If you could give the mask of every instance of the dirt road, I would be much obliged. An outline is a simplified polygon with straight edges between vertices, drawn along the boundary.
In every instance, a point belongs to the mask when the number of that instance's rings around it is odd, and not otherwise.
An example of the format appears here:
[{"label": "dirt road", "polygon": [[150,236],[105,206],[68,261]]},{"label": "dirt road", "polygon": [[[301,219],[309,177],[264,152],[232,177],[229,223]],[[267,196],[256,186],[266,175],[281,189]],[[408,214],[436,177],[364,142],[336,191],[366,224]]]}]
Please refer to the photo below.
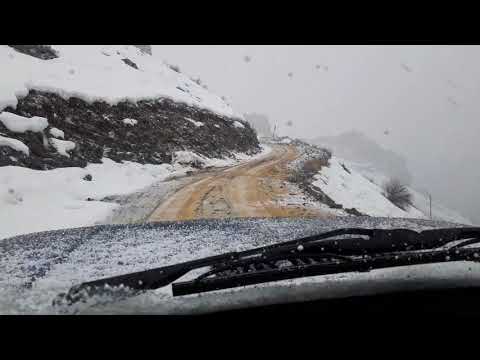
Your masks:
[{"label": "dirt road", "polygon": [[287,184],[286,180],[288,176],[287,164],[298,156],[294,146],[275,146],[270,153],[258,159],[226,169],[204,174],[193,180],[164,201],[157,207],[149,217],[149,221],[182,220],[206,218],[257,217],[326,217],[319,209],[310,209],[298,203],[289,203],[288,198],[293,196],[300,199],[304,196],[300,193],[292,193],[292,187]]}]

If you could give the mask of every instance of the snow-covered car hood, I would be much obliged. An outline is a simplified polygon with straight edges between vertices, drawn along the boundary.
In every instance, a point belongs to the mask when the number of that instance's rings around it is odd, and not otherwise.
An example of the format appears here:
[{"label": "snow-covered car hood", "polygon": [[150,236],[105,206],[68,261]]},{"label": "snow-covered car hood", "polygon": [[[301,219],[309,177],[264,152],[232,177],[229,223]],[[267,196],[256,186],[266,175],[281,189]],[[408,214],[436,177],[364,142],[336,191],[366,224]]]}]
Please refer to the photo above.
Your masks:
[{"label": "snow-covered car hood", "polygon": [[463,262],[413,266],[376,270],[366,273],[352,273],[288,280],[173,298],[170,285],[114,303],[104,303],[105,298],[93,299],[86,304],[79,304],[69,308],[52,307],[52,300],[60,293],[65,292],[73,285],[96,279],[154,268],[232,251],[238,251],[345,227],[386,228],[408,228],[419,231],[432,228],[461,226],[456,224],[413,219],[394,219],[351,216],[326,219],[248,219],[206,220],[125,225],[107,225],[29,234],[0,241],[0,314],[91,313],[113,314],[124,313],[173,314],[201,313],[249,306],[385,292],[407,288],[423,288],[480,284],[480,264]]}]

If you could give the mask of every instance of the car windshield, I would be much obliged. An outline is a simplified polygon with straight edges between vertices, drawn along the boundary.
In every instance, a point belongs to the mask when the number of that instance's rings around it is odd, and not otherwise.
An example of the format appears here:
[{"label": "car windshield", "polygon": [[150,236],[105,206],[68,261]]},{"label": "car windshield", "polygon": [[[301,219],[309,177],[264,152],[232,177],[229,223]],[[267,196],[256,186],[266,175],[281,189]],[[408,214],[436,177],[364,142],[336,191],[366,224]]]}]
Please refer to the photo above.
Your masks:
[{"label": "car windshield", "polygon": [[478,243],[480,215],[478,136],[480,132],[478,92],[480,46],[406,45],[47,45],[0,45],[0,314],[128,313],[191,314],[277,303],[411,289],[478,286],[480,278]]}]

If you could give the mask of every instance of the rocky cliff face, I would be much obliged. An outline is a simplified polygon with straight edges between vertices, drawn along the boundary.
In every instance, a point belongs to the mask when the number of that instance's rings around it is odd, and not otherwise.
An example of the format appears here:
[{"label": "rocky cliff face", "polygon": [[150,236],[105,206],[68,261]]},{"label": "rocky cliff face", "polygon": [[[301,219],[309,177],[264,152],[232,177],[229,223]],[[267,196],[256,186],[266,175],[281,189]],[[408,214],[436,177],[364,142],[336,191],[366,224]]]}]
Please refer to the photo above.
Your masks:
[{"label": "rocky cliff face", "polygon": [[[173,151],[188,150],[210,157],[222,158],[231,156],[233,152],[255,153],[260,150],[255,132],[247,122],[218,115],[207,110],[203,110],[166,99],[146,100],[135,103],[125,101],[113,106],[103,102],[88,103],[80,99],[73,97],[66,100],[53,93],[31,90],[26,97],[19,99],[17,107],[3,110],[26,117],[40,116],[48,119],[49,126],[42,132],[27,131],[22,133],[12,132],[0,122],[0,135],[21,141],[31,149],[29,155],[7,146],[0,146],[0,166],[12,165],[28,167],[34,169],[48,169],[60,167],[79,166],[84,167],[88,163],[99,163],[104,156],[116,161],[128,160],[143,163],[157,164],[171,161]],[[64,132],[62,141],[72,141],[76,146],[63,153],[54,146],[58,132],[55,128]]]}]

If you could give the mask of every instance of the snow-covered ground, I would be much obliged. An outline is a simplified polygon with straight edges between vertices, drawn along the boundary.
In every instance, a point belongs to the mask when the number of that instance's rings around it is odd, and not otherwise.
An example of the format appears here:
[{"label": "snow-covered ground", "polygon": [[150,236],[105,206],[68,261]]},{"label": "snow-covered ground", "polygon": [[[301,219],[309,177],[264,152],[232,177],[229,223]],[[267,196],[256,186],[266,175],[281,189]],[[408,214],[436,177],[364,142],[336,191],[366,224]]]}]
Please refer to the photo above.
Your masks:
[{"label": "snow-covered ground", "polygon": [[[171,69],[168,65],[130,45],[52,45],[60,57],[49,60],[43,60],[20,53],[5,45],[0,45],[0,67],[1,71],[0,92],[0,111],[8,106],[17,106],[17,97],[25,96],[30,89],[53,92],[65,98],[74,96],[89,102],[101,99],[112,105],[127,99],[133,102],[144,99],[167,98],[180,102],[206,109],[225,116],[243,118],[241,114],[235,114],[232,108],[220,97],[210,92],[185,75]],[[138,70],[126,64],[122,59],[128,59],[137,65]]]},{"label": "snow-covered ground", "polygon": [[[389,178],[369,164],[344,160],[344,164],[348,167],[355,170],[366,178],[371,182],[381,187]],[[434,200],[432,203],[432,218],[436,220],[441,220],[454,222],[468,225],[472,225],[472,221],[457,212],[442,205],[438,201]],[[407,186],[407,187],[412,195],[413,206],[424,214],[425,217],[429,217],[429,200],[427,195],[417,190],[411,186]]]},{"label": "snow-covered ground", "polygon": [[[15,107],[22,96],[27,96],[29,89],[52,92],[65,98],[77,97],[88,102],[100,100],[112,105],[124,100],[135,101],[149,99],[167,98],[213,112],[220,115],[242,119],[222,98],[210,92],[187,76],[174,70],[168,65],[130,45],[52,45],[59,58],[43,60],[21,53],[6,45],[0,45],[0,123],[10,131],[17,133],[37,132],[42,134],[44,146],[51,145],[63,156],[69,157],[78,144],[65,138],[65,134],[61,129],[51,128],[48,135],[44,132],[49,124],[48,119],[36,116],[24,117],[3,110],[8,106]],[[117,163],[105,157],[102,164],[90,164],[85,168],[58,168],[53,170],[41,171],[21,167],[7,166],[0,167],[0,239],[16,235],[39,231],[90,225],[100,222],[111,214],[118,204],[101,200],[107,197],[131,194],[173,175],[178,176],[192,169],[188,163],[194,160],[206,167],[228,166],[252,158],[244,154],[237,154],[231,159],[210,159],[188,151],[180,151],[174,164],[147,165],[131,162]],[[28,155],[31,149],[23,142],[0,133],[0,146],[9,147]],[[136,119],[125,118],[122,123],[134,127],[138,123]],[[196,127],[204,126],[202,122],[191,120]],[[232,119],[236,126],[243,127],[242,122]],[[86,175],[91,175],[91,182]]]},{"label": "snow-covered ground", "polygon": [[[101,201],[104,197],[115,195],[125,195],[142,189],[165,179],[170,176],[180,176],[193,169],[189,166],[179,164],[145,165],[126,161],[120,164],[104,157],[102,164],[90,164],[85,168],[61,168],[44,171],[12,166],[0,167],[0,239],[20,234],[49,230],[92,225],[101,222],[108,217],[119,205],[115,203]],[[262,152],[251,157],[241,154],[235,154],[235,158],[227,159],[216,159],[206,158],[191,152],[184,152],[182,160],[200,159],[204,166],[220,167],[232,165],[263,155],[271,150],[264,145]],[[91,182],[83,179],[88,175],[92,176]]]},{"label": "snow-covered ground", "polygon": [[381,186],[369,180],[344,160],[334,156],[329,160],[330,166],[322,168],[315,178],[313,185],[319,188],[328,196],[337,203],[343,205],[344,208],[354,208],[363,213],[372,216],[399,217],[406,218],[426,218],[424,214],[414,207],[410,207],[405,211],[399,208],[392,203],[383,195]]}]

